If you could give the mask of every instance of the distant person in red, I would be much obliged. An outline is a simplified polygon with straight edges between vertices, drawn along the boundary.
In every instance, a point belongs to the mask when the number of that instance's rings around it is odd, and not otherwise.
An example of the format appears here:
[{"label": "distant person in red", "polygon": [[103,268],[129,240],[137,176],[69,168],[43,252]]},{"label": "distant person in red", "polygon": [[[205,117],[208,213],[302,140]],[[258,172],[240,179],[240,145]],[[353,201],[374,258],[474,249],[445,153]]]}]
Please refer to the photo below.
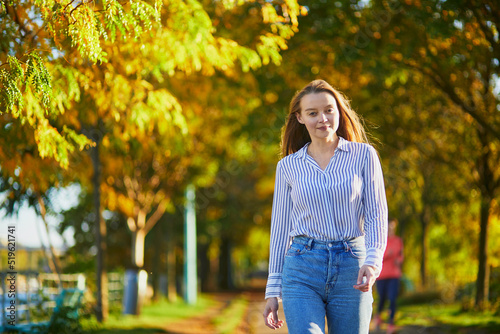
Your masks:
[{"label": "distant person in red", "polygon": [[390,303],[390,315],[389,317],[387,333],[390,334],[394,333],[394,320],[396,309],[396,300],[398,295],[400,280],[402,273],[401,267],[404,259],[403,250],[403,242],[401,238],[395,235],[397,224],[397,219],[390,219],[388,226],[388,235],[387,246],[384,254],[382,271],[376,282],[376,286],[379,296],[378,310],[375,318],[377,329],[380,329],[381,321],[380,316],[383,310],[386,299],[389,299]]}]

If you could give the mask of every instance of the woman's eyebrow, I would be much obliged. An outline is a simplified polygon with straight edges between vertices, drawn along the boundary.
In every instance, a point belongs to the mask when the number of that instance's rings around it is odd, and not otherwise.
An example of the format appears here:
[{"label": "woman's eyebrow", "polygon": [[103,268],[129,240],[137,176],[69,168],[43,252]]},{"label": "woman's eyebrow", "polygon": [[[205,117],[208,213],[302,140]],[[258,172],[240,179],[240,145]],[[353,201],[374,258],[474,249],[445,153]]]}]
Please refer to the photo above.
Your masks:
[{"label": "woman's eyebrow", "polygon": [[[314,111],[319,109],[316,108],[308,108],[304,110],[307,111],[311,110]],[[324,107],[325,108],[333,108],[333,105],[331,104],[329,104]]]}]

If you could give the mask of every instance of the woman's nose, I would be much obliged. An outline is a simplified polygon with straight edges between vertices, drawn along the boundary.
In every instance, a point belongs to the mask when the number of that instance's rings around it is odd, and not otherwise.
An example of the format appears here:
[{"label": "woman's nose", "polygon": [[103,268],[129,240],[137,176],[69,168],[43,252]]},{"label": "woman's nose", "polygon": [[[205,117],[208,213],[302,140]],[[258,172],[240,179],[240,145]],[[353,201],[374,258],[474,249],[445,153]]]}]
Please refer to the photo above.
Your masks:
[{"label": "woman's nose", "polygon": [[321,118],[320,118],[322,122],[326,122],[328,119],[325,113],[322,113],[321,116]]}]

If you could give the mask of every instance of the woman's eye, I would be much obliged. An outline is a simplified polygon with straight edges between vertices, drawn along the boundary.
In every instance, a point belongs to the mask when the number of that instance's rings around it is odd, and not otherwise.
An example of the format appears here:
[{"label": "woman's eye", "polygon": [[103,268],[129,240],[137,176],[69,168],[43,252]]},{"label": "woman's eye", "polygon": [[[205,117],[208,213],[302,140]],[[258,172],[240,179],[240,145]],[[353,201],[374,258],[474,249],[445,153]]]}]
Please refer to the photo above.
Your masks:
[{"label": "woman's eye", "polygon": [[332,113],[336,110],[334,108],[330,108],[326,111],[329,113]]}]

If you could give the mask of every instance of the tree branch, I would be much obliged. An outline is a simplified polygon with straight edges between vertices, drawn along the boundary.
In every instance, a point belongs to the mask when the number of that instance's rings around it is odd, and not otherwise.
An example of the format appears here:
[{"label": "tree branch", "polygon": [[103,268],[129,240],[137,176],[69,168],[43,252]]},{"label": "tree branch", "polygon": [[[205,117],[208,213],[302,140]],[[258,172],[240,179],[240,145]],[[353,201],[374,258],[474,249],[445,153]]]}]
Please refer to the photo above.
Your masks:
[{"label": "tree branch", "polygon": [[133,218],[132,217],[128,217],[127,220],[127,224],[128,226],[130,231],[132,232],[136,232],[137,228],[137,227]]},{"label": "tree branch", "polygon": [[88,4],[94,1],[95,0],[90,0],[86,2],[84,1],[86,0],[84,0],[81,2],[74,8],[70,11],[69,16],[74,20],[72,24],[74,24],[76,21],[77,20],[73,18],[73,12],[79,8],[79,7],[83,5]]},{"label": "tree branch", "polygon": [[[485,37],[488,41],[492,47],[495,55],[496,57],[500,57],[500,45],[495,39],[494,34],[491,30],[485,23],[486,20],[481,12],[480,13],[479,7],[475,6],[470,2],[468,2],[471,9]],[[485,6],[484,3],[483,6]]]},{"label": "tree branch", "polygon": [[125,176],[123,180],[123,183],[125,187],[127,194],[131,199],[135,201],[137,198],[136,193],[133,191],[135,190],[130,177],[126,176]]},{"label": "tree branch", "polygon": [[408,62],[405,62],[407,66],[415,69],[431,79],[436,85],[439,88],[458,106],[466,113],[473,117],[479,124],[498,139],[500,140],[500,132],[495,128],[486,120],[481,117],[474,106],[467,105],[461,98],[456,95],[451,86],[437,73],[433,71]]},{"label": "tree branch", "polygon": [[63,11],[65,12],[68,7],[72,4],[74,4],[72,3],[76,0],[72,0],[64,7]]},{"label": "tree branch", "polygon": [[137,214],[137,218],[136,222],[137,230],[142,230],[146,224],[146,219],[147,214],[144,210],[140,209],[139,209]]},{"label": "tree branch", "polygon": [[25,34],[23,36],[21,33],[21,38],[23,39],[27,36],[31,35],[33,31],[26,29],[26,25],[20,21],[20,19],[14,6],[9,6],[7,2],[8,1],[4,1],[4,5],[6,10],[10,15],[13,21],[19,26],[19,30]]},{"label": "tree branch", "polygon": [[162,200],[164,201],[160,202],[156,210],[152,216],[147,220],[146,224],[143,229],[146,235],[149,233],[149,232],[163,215],[165,213],[167,206],[167,201],[169,200]]}]

